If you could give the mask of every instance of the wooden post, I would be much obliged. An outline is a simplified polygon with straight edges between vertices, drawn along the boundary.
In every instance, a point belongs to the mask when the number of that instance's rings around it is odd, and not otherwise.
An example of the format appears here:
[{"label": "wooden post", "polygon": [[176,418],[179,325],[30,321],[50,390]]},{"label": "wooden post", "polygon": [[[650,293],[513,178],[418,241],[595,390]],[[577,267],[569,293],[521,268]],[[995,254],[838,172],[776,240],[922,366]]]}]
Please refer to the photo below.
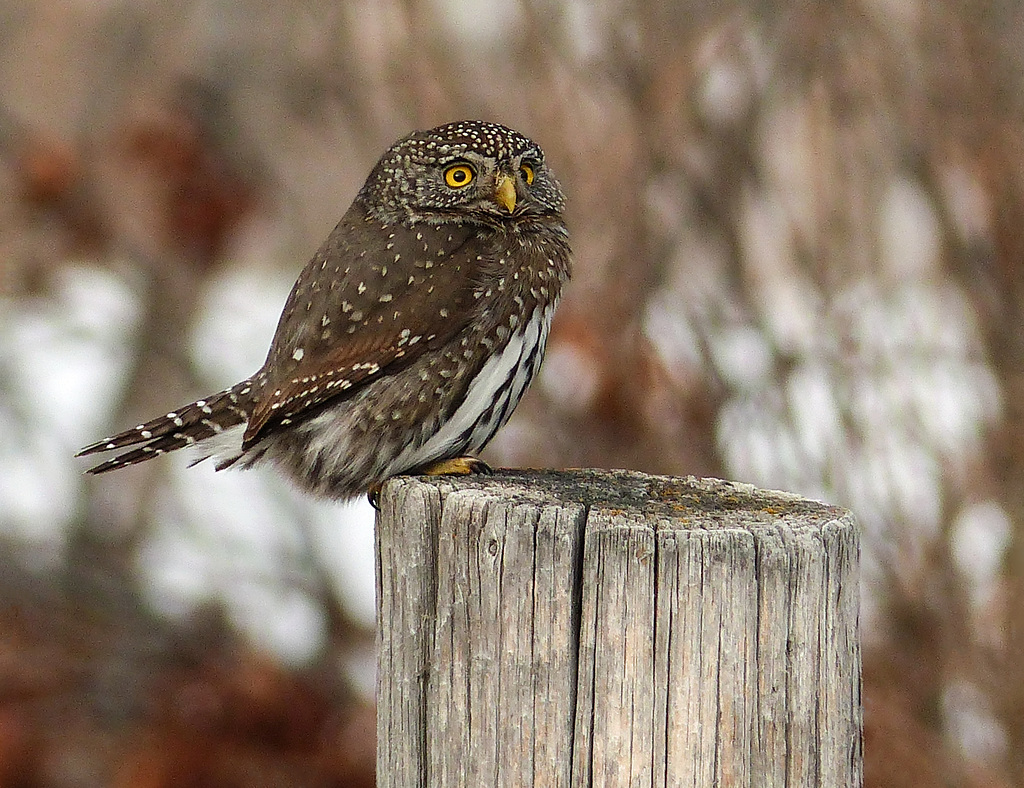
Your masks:
[{"label": "wooden post", "polygon": [[378,785],[382,788],[650,786],[818,786],[840,788],[861,785],[860,655],[858,633],[858,533],[850,512],[790,495],[712,479],[656,477],[632,472],[582,471],[504,471],[493,477],[395,479],[385,485],[377,531],[378,635]]}]

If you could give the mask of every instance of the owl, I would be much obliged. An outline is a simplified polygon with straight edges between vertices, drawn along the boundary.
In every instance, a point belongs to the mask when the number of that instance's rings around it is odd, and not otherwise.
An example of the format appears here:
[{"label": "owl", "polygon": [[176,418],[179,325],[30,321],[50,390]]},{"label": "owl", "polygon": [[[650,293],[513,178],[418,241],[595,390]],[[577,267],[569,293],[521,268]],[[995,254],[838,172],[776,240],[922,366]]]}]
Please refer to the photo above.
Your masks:
[{"label": "owl", "polygon": [[410,134],[384,152],[344,216],[301,272],[287,299],[264,364],[254,375],[227,389],[86,447],[78,455],[112,452],[116,455],[89,470],[98,474],[131,465],[186,446],[198,446],[200,460],[211,456],[219,469],[269,463],[313,496],[344,500],[378,488],[386,478],[399,474],[456,474],[488,470],[476,456],[511,415],[540,366],[554,311],[570,272],[570,246],[563,218],[564,195],[538,144],[506,126],[480,121],[461,121]]}]

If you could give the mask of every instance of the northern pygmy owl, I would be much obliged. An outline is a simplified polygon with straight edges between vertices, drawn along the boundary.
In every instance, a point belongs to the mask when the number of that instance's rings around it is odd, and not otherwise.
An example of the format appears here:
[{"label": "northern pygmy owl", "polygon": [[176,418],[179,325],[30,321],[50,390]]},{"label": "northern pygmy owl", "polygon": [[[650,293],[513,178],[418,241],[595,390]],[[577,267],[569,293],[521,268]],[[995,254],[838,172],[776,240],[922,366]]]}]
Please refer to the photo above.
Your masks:
[{"label": "northern pygmy owl", "polygon": [[508,127],[479,121],[462,121],[411,134],[395,143],[378,161],[347,212],[298,277],[284,307],[266,361],[258,372],[235,386],[84,448],[79,455],[130,449],[89,470],[100,474],[195,444],[221,468],[270,462],[312,495],[343,499],[377,487],[389,476],[410,472],[467,472],[484,467],[474,457],[508,419],[540,365],[553,313],[570,271],[570,250],[562,213],[564,196],[538,145]]}]

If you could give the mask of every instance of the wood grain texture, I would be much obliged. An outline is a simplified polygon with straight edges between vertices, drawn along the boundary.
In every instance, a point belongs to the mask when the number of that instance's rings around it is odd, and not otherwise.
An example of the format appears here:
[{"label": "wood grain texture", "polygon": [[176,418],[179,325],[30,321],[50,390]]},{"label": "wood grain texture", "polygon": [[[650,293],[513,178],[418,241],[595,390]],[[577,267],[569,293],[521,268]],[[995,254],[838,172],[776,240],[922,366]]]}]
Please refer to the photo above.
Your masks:
[{"label": "wood grain texture", "polygon": [[858,534],[850,512],[792,496],[711,479],[679,479],[628,472],[586,471],[507,471],[493,477],[395,479],[384,486],[378,529],[378,786],[574,786],[859,786],[861,782],[860,655],[858,633]]}]

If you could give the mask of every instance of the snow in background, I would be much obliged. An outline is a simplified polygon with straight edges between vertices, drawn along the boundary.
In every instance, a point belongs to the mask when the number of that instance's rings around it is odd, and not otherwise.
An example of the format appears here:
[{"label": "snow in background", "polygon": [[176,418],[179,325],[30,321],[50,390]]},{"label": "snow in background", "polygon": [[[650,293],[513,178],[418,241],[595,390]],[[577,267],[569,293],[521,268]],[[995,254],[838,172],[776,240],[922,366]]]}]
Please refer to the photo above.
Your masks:
[{"label": "snow in background", "polygon": [[[350,615],[367,628],[374,627],[373,510],[365,500],[347,504],[320,503],[306,498],[269,470],[215,472],[208,462],[189,468],[190,457],[182,452],[160,459],[173,467],[169,485],[157,496],[157,511],[137,558],[144,593],[155,611],[179,619],[212,602],[222,605],[230,620],[256,643],[292,665],[307,663],[322,647],[327,627],[314,591],[323,578],[310,574],[309,566],[322,570]],[[139,305],[130,286],[110,270],[83,263],[62,269],[52,298],[2,302],[0,361],[4,389],[0,398],[0,429],[9,437],[0,444],[0,527],[29,563],[41,569],[61,559],[69,528],[80,504],[87,460],[72,458],[77,449],[101,436],[108,423],[107,409],[118,400],[131,359],[130,351]],[[261,364],[291,281],[250,267],[229,268],[212,282],[192,343],[198,368],[219,387],[247,376]],[[358,687],[372,696],[372,665],[361,657],[348,667]],[[116,474],[100,477],[99,486],[118,484]]]}]

